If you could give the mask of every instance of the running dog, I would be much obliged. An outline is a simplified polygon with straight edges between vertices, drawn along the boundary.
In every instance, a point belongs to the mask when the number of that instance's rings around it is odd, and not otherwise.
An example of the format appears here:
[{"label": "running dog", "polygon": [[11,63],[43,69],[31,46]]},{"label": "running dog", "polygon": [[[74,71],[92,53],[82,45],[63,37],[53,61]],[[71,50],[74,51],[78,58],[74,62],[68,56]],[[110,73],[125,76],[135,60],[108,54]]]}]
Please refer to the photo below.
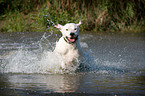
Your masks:
[{"label": "running dog", "polygon": [[61,31],[62,35],[62,37],[58,40],[60,41],[56,42],[56,46],[54,52],[58,53],[61,57],[62,57],[63,61],[61,64],[62,69],[67,69],[68,66],[75,66],[73,65],[77,66],[73,63],[77,61],[79,57],[83,55],[83,53],[80,45],[79,38],[79,33],[81,21],[77,24],[73,23],[68,23],[65,25],[64,26],[59,24],[55,25],[55,27],[59,29]]}]

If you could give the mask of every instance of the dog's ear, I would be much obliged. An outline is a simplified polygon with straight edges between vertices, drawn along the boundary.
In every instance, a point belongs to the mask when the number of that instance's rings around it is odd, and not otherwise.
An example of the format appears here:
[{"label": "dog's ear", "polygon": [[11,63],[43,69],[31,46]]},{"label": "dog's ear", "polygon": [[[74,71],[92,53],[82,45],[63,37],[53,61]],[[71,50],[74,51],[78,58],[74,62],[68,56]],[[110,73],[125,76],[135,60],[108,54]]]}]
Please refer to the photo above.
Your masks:
[{"label": "dog's ear", "polygon": [[59,24],[53,26],[60,29],[62,29],[63,26]]},{"label": "dog's ear", "polygon": [[81,21],[79,21],[79,26],[81,23]]},{"label": "dog's ear", "polygon": [[78,21],[80,22],[76,25],[80,26],[81,25],[81,21]]}]

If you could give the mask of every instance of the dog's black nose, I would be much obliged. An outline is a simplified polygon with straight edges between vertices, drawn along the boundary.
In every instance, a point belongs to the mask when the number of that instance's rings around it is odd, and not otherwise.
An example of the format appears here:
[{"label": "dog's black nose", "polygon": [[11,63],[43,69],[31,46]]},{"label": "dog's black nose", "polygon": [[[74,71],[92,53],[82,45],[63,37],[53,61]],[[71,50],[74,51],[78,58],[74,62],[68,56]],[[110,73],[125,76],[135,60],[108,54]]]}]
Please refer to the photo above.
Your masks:
[{"label": "dog's black nose", "polygon": [[71,36],[74,36],[76,34],[74,33],[70,33]]}]

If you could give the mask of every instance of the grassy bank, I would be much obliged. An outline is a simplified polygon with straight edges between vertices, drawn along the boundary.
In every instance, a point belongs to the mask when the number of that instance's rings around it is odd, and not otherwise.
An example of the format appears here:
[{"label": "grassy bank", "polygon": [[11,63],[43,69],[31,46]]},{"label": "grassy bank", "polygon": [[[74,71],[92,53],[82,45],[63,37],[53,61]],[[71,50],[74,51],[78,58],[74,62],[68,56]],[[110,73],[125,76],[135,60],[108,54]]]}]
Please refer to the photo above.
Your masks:
[{"label": "grassy bank", "polygon": [[73,22],[78,23],[80,19],[82,21],[81,30],[82,31],[104,31],[108,32],[112,31],[119,32],[117,31],[124,32],[145,32],[145,1],[143,0],[1,0],[0,3],[1,8],[0,13],[0,32],[14,32],[31,31],[36,32],[45,31],[49,31],[49,27],[53,27],[53,23],[51,22],[52,20],[55,24],[59,23],[63,25],[69,22]]}]

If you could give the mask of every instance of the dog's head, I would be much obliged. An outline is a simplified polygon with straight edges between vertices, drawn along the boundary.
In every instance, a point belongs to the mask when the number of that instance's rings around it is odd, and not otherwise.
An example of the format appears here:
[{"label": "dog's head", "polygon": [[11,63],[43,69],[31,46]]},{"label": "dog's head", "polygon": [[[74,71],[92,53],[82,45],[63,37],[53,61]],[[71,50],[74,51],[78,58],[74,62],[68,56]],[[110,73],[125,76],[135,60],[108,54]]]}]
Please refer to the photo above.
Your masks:
[{"label": "dog's head", "polygon": [[79,33],[81,21],[77,24],[73,23],[68,23],[65,25],[64,26],[59,24],[57,25],[55,25],[55,27],[60,29],[61,32],[65,41],[69,43],[75,43],[77,41]]}]

